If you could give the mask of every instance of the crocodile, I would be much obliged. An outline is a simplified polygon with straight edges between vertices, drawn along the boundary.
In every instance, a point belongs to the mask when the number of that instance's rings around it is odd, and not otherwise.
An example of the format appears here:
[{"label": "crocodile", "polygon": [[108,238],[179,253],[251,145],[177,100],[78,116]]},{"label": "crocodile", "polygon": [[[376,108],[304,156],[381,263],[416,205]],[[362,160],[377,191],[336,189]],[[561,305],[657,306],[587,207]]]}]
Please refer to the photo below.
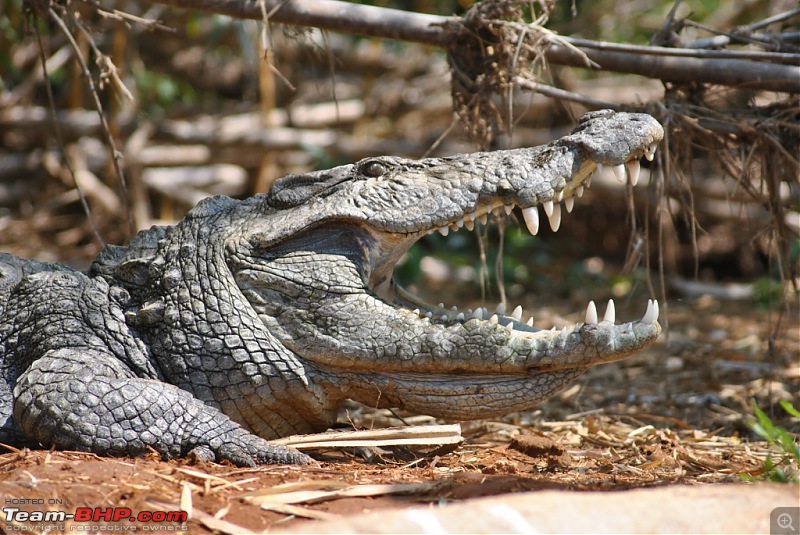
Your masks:
[{"label": "crocodile", "polygon": [[202,200],[175,226],[156,226],[138,233],[127,246],[106,246],[86,271],[0,253],[0,442],[15,447],[52,447],[131,457],[155,451],[165,458],[189,456],[201,461],[229,461],[237,465],[309,462],[307,455],[274,442],[278,437],[327,429],[336,420],[337,410],[347,398],[375,407],[397,407],[446,419],[465,420],[492,417],[526,409],[563,388],[593,365],[625,359],[653,343],[660,333],[657,301],[649,301],[642,319],[617,324],[612,300],[601,320],[593,301],[587,308],[585,321],[560,331],[539,329],[523,319],[523,309],[464,310],[431,305],[397,285],[392,269],[414,243],[429,233],[471,228],[491,215],[520,210],[526,229],[538,234],[541,208],[554,231],[560,226],[563,205],[568,213],[600,167],[611,166],[621,179],[637,183],[641,157],[652,159],[664,130],[650,115],[602,110],[586,114],[570,134],[543,146],[413,160],[390,156],[369,158],[333,169],[283,176],[266,192],[241,200],[218,196]]}]

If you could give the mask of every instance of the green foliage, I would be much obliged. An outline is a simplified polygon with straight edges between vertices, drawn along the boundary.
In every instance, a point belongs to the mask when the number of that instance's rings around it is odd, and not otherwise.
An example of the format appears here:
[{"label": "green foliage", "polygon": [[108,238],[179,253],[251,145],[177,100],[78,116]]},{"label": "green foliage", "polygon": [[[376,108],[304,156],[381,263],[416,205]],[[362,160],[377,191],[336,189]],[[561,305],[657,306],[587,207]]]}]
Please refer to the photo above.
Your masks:
[{"label": "green foliage", "polygon": [[189,105],[195,104],[198,100],[198,95],[195,89],[189,84],[175,77],[149,70],[143,69],[135,72],[135,80],[139,96],[140,105],[151,117],[162,117],[167,115],[167,110],[176,104]]},{"label": "green foliage", "polygon": [[[750,428],[759,436],[767,441],[778,453],[778,458],[776,462],[771,452],[765,461],[761,478],[770,481],[776,482],[800,484],[800,444],[798,444],[797,437],[784,428],[776,425],[772,421],[759,407],[754,400],[753,408],[756,419],[749,423]],[[789,415],[795,418],[800,418],[800,412],[787,401],[781,401],[780,405]],[[756,479],[748,474],[743,474],[742,479],[751,480]]]},{"label": "green foliage", "polygon": [[754,297],[756,305],[759,309],[768,310],[773,309],[777,303],[781,303],[784,298],[784,286],[781,281],[771,277],[763,277],[754,281],[754,288],[755,292]]},{"label": "green foliage", "polygon": [[[433,256],[455,268],[468,266],[475,269],[476,276],[482,262],[480,256],[481,248],[477,240],[482,239],[486,257],[485,268],[489,282],[497,280],[498,231],[496,223],[492,222],[488,228],[477,226],[485,232],[485,238],[479,238],[477,233],[464,230],[452,233],[446,238],[436,233],[426,236],[412,247],[407,254],[404,262],[394,270],[398,280],[405,284],[421,282],[422,276],[420,262],[424,256]],[[504,232],[503,263],[503,279],[507,285],[516,284],[529,285],[536,264],[549,262],[550,256],[541,241],[515,225],[508,225]]]}]

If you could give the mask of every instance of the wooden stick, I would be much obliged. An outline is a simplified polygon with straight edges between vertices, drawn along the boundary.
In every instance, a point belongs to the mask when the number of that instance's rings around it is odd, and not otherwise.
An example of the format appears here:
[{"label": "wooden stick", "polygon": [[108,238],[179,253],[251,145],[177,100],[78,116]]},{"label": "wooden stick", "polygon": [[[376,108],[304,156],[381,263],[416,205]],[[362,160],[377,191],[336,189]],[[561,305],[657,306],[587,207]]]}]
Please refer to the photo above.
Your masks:
[{"label": "wooden stick", "polygon": [[462,442],[461,429],[459,424],[445,425],[396,427],[373,430],[357,431],[330,432],[308,435],[298,435],[275,440],[274,442],[295,447],[299,449],[342,447],[367,447],[399,445],[433,445],[456,444]]}]

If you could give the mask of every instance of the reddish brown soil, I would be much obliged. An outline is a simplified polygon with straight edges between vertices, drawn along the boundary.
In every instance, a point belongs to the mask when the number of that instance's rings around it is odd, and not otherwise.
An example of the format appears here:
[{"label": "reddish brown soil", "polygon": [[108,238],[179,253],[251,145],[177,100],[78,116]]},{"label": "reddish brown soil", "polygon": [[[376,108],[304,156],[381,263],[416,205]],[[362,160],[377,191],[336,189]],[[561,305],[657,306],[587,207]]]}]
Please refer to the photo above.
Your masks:
[{"label": "reddish brown soil", "polygon": [[[799,333],[790,328],[777,339],[771,354],[763,341],[771,328],[770,313],[703,300],[690,307],[685,305],[670,312],[670,346],[662,345],[626,362],[597,368],[569,389],[534,410],[499,420],[463,423],[464,444],[456,448],[382,448],[367,453],[353,449],[310,452],[320,461],[317,467],[271,466],[249,469],[213,464],[192,465],[185,460],[162,461],[156,458],[112,459],[74,452],[25,451],[0,455],[0,493],[4,507],[72,512],[81,507],[127,507],[134,511],[191,511],[188,523],[121,521],[117,527],[131,526],[239,533],[293,525],[313,527],[313,519],[428,503],[437,503],[536,489],[607,490],[678,483],[724,483],[741,481],[740,473],[760,475],[769,446],[751,434],[747,425],[752,398],[769,410],[777,400],[796,398],[800,381],[796,359]],[[401,424],[390,412],[351,406],[342,418],[364,428]],[[274,500],[297,491],[340,491],[358,486],[368,497],[318,496],[285,507]],[[18,522],[16,527],[0,520],[0,530],[43,529],[46,522]],[[797,432],[797,424],[775,412],[775,421]],[[388,490],[375,484],[413,485]],[[102,521],[81,526],[115,523]]]}]

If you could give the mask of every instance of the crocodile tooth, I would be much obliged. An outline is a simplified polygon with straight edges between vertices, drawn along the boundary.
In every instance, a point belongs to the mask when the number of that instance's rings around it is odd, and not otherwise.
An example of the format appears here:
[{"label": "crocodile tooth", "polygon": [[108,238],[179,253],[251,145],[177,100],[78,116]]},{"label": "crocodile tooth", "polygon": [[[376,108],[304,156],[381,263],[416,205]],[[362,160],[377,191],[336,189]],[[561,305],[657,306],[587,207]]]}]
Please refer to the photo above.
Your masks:
[{"label": "crocodile tooth", "polygon": [[630,179],[632,186],[636,186],[639,178],[641,166],[638,160],[632,160],[624,164],[627,168]]},{"label": "crocodile tooth", "polygon": [[551,228],[554,232],[558,230],[560,226],[561,222],[561,208],[560,204],[555,204],[552,210],[552,214],[548,218]]},{"label": "crocodile tooth", "polygon": [[609,299],[605,313],[602,321],[607,321],[615,324],[615,305],[613,299]]},{"label": "crocodile tooth", "polygon": [[495,311],[496,313],[501,315],[505,315],[505,312],[506,308],[505,304],[501,302],[501,303],[498,304]]},{"label": "crocodile tooth", "polygon": [[444,304],[442,303],[440,303],[436,306],[439,308],[444,308]]},{"label": "crocodile tooth", "polygon": [[479,307],[473,312],[472,317],[479,320],[483,320],[483,313],[482,308]]},{"label": "crocodile tooth", "polygon": [[470,220],[465,220],[464,225],[467,230],[472,231],[474,228],[474,221]]},{"label": "crocodile tooth", "polygon": [[446,322],[450,320],[450,316],[446,314],[442,314],[440,318],[442,320],[440,321]]},{"label": "crocodile tooth", "polygon": [[652,300],[648,299],[648,302],[646,311],[641,321],[644,323],[652,323],[654,315],[652,303]]},{"label": "crocodile tooth", "polygon": [[576,188],[576,194],[579,198],[583,196],[584,192],[584,185],[581,185]]},{"label": "crocodile tooth", "polygon": [[542,205],[545,212],[548,217],[549,217],[553,214],[554,206],[553,201],[551,200],[546,200]]},{"label": "crocodile tooth", "polygon": [[657,321],[659,316],[659,306],[657,300],[648,300],[648,306],[644,316],[641,321],[644,323],[653,323]]},{"label": "crocodile tooth", "polygon": [[483,213],[482,215],[478,217],[478,221],[482,224],[487,224],[488,220],[488,213]]},{"label": "crocodile tooth", "polygon": [[431,311],[427,311],[425,314],[425,318],[426,317],[429,319],[431,319],[433,314],[432,313]]},{"label": "crocodile tooth", "polygon": [[504,326],[509,333],[513,333],[514,330],[512,325],[513,324],[509,323],[505,325]]},{"label": "crocodile tooth", "polygon": [[522,314],[523,310],[521,306],[519,304],[513,311],[511,315],[511,317],[518,321],[521,321]]},{"label": "crocodile tooth", "polygon": [[538,234],[539,228],[539,217],[538,210],[536,206],[531,206],[533,207],[526,208],[522,210],[524,220],[527,228],[532,235]]},{"label": "crocodile tooth", "polygon": [[569,196],[564,199],[564,204],[566,209],[568,213],[571,213],[573,209],[575,200],[574,196]]},{"label": "crocodile tooth", "polygon": [[449,228],[447,227],[442,227],[438,229],[439,233],[443,236],[447,236],[449,233]]},{"label": "crocodile tooth", "polygon": [[645,151],[645,156],[648,161],[653,161],[655,153],[657,147],[657,143],[654,143],[648,147]]},{"label": "crocodile tooth", "polygon": [[492,323],[497,324],[499,321],[498,315],[496,313],[489,318],[489,322]]},{"label": "crocodile tooth", "polygon": [[555,325],[553,325],[550,330],[552,332],[556,332],[557,329]]},{"label": "crocodile tooth", "polygon": [[575,328],[574,326],[570,327],[566,326],[562,328],[561,333],[562,336],[567,336],[573,333]]},{"label": "crocodile tooth", "polygon": [[534,320],[532,316],[526,323],[527,326],[533,327],[534,323]]},{"label": "crocodile tooth", "polygon": [[593,325],[598,323],[598,317],[596,307],[594,301],[590,301],[587,307],[584,324]]},{"label": "crocodile tooth", "polygon": [[513,211],[513,205],[504,205],[504,210],[506,214],[506,215],[510,215]]},{"label": "crocodile tooth", "polygon": [[465,222],[463,218],[456,221],[455,226],[459,229],[463,226]]},{"label": "crocodile tooth", "polygon": [[613,173],[620,182],[625,183],[626,177],[625,166],[622,164],[612,166]]},{"label": "crocodile tooth", "polygon": [[559,203],[563,200],[564,196],[564,192],[565,191],[561,190],[557,192],[556,195],[555,199],[557,203]]},{"label": "crocodile tooth", "polygon": [[420,315],[420,313],[421,313],[419,308],[415,308],[412,312],[418,315]]},{"label": "crocodile tooth", "polygon": [[602,173],[604,168],[604,165],[600,163],[596,163],[596,172],[598,173]]},{"label": "crocodile tooth", "polygon": [[464,321],[465,319],[465,315],[463,312],[459,312],[456,316],[455,320],[456,319],[458,321]]},{"label": "crocodile tooth", "polygon": [[458,310],[457,306],[453,305],[455,306],[453,306],[449,309],[454,312],[458,312]]}]

